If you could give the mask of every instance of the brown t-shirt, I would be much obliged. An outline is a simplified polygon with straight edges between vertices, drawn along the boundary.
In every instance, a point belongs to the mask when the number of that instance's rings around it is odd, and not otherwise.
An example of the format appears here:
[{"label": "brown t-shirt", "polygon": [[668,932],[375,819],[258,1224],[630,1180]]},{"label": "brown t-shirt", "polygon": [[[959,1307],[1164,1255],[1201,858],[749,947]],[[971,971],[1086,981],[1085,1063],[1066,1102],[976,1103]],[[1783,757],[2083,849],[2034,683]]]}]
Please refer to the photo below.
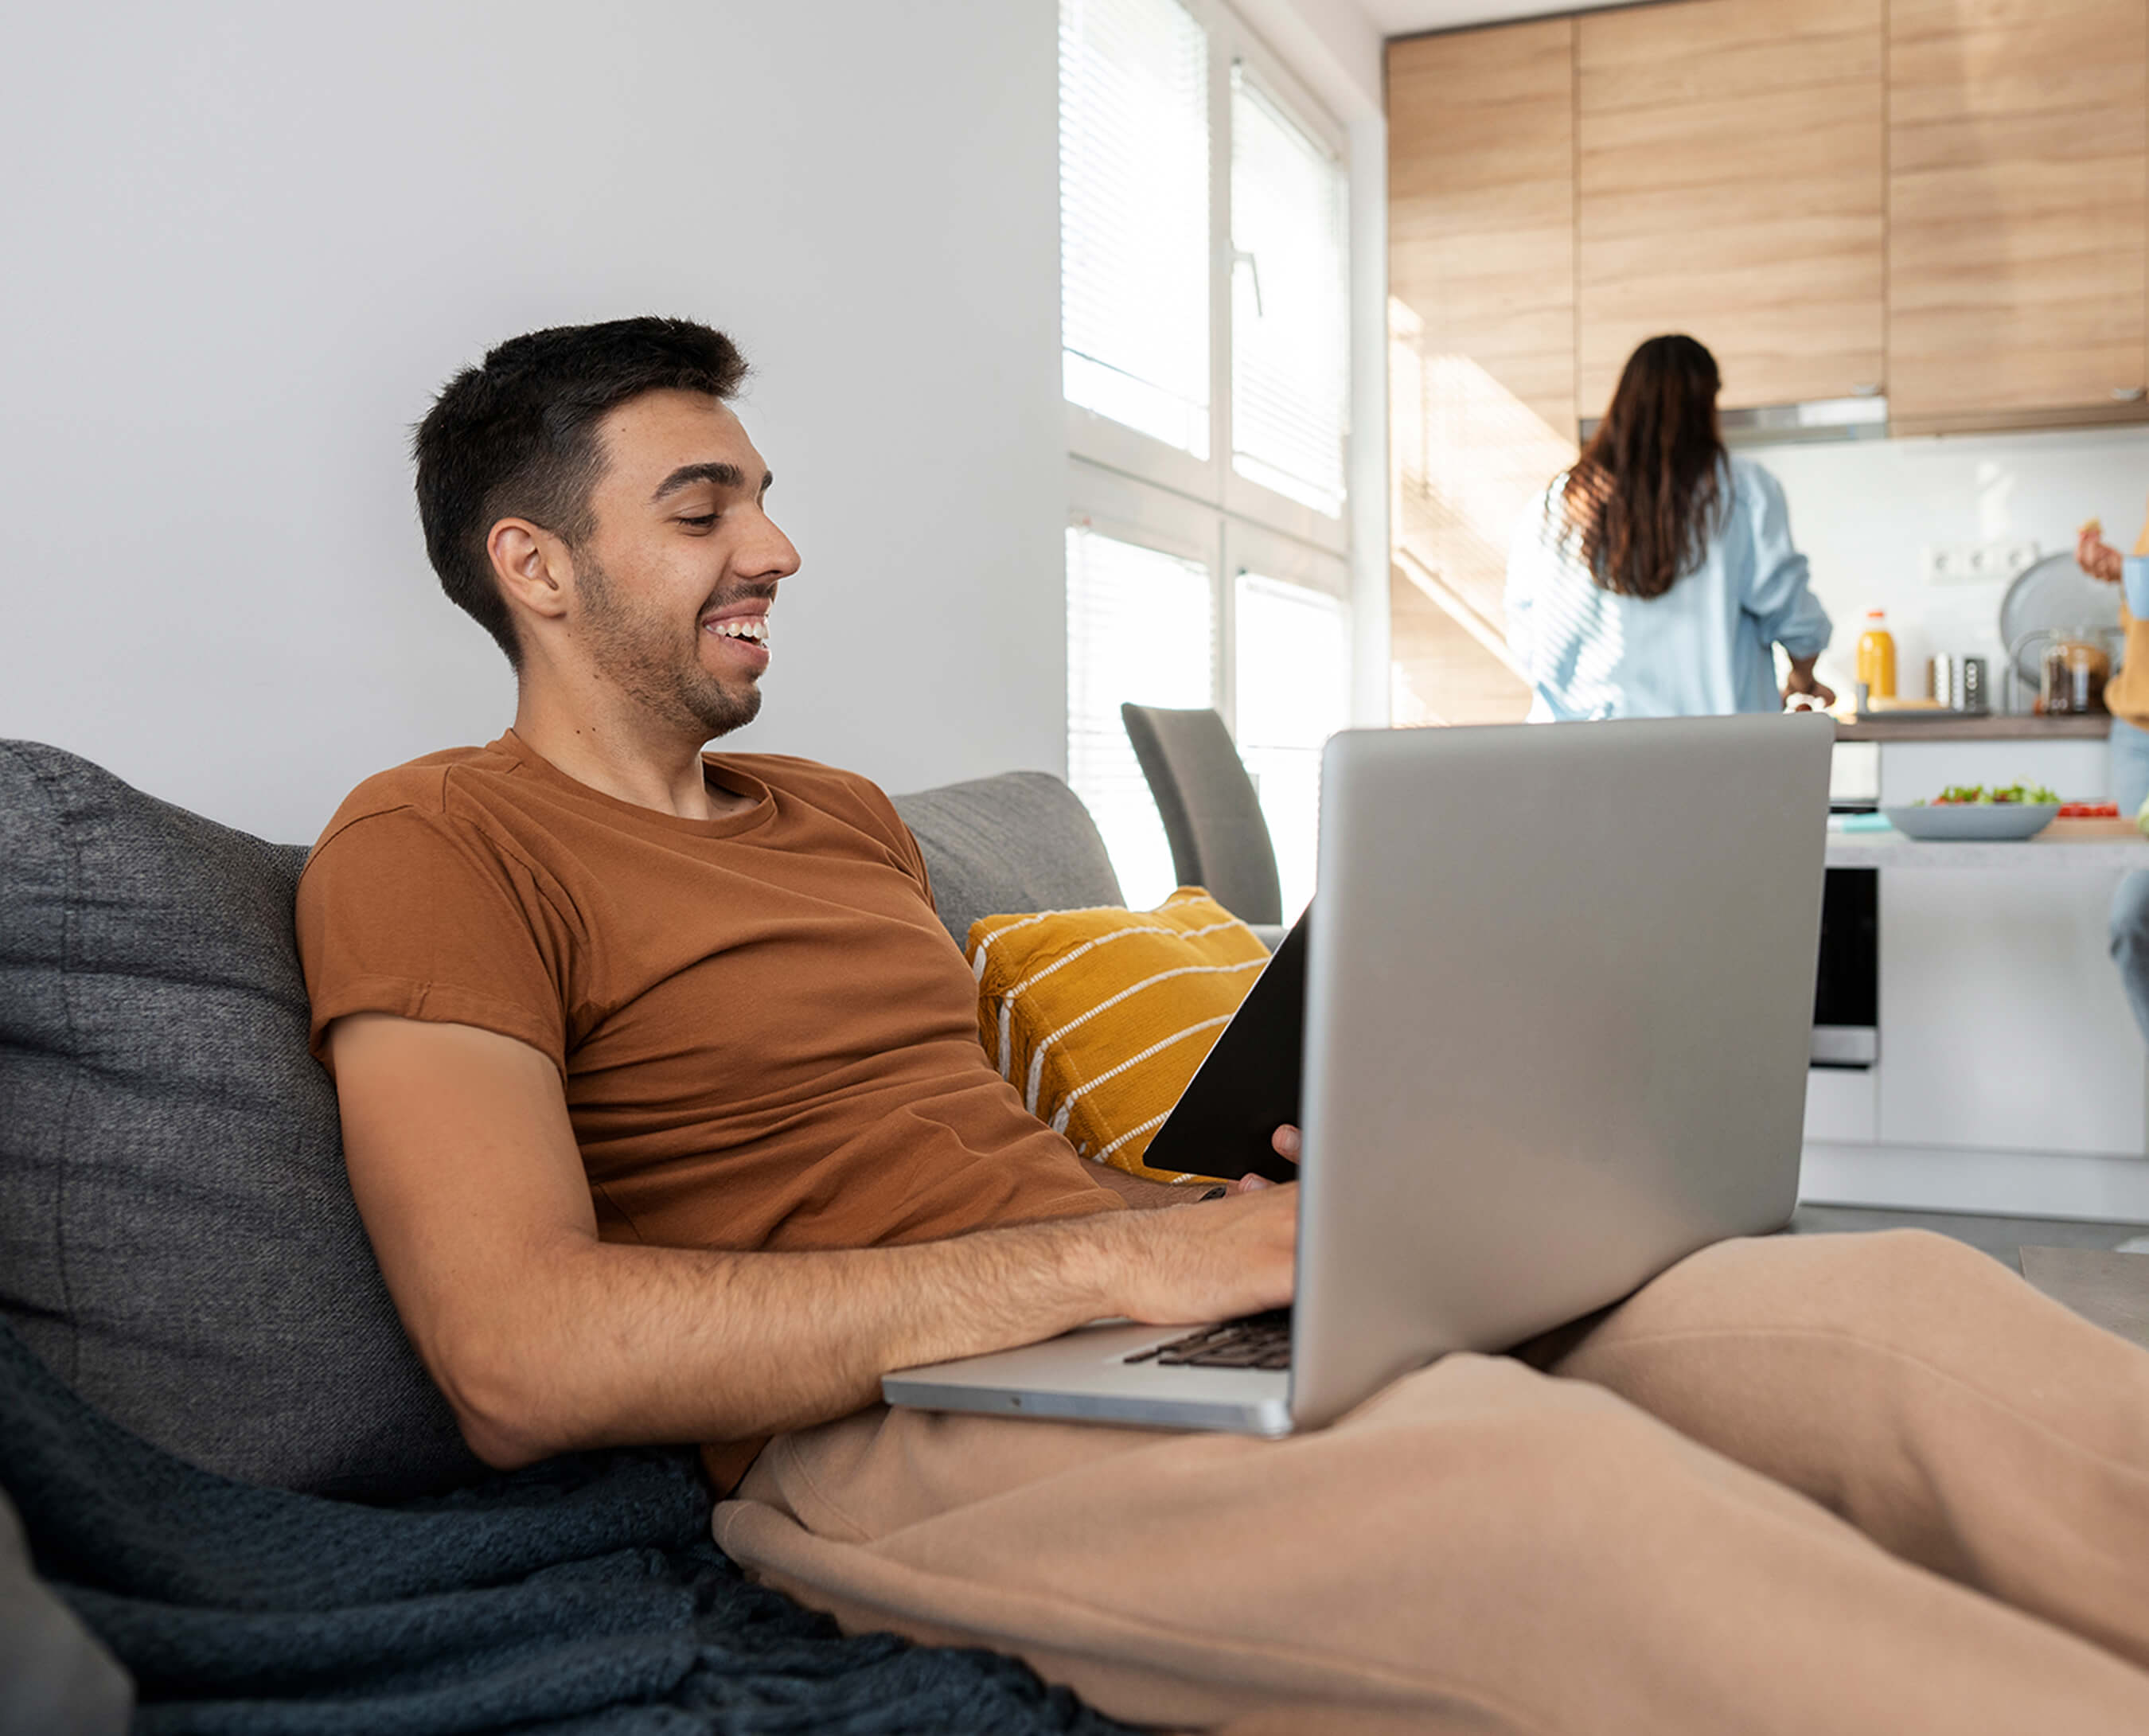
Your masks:
[{"label": "brown t-shirt", "polygon": [[567,777],[510,732],[486,747],[438,752],[368,779],[345,800],[313,851],[299,886],[296,918],[317,1055],[332,1020],[362,1010],[483,1027],[538,1048],[557,1067],[605,1240],[732,1250],[842,1249],[942,1238],[988,1225],[1090,1213],[1122,1204],[999,1075],[979,1045],[973,974],[935,915],[922,856],[886,796],[865,779],[798,758],[705,755],[710,782],[753,806],[712,822],[684,819],[618,800]]}]

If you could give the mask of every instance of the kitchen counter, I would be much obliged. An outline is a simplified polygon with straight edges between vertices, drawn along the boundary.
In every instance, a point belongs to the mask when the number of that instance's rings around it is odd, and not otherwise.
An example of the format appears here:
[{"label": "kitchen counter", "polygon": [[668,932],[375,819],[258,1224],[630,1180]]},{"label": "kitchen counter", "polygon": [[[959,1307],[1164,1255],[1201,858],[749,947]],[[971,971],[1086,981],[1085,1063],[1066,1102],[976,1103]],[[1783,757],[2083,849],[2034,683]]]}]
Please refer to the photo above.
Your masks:
[{"label": "kitchen counter", "polygon": [[1838,742],[2043,741],[2106,738],[2111,719],[2104,712],[2047,717],[2027,713],[1950,713],[1939,716],[1883,717],[1855,722],[1837,722]]},{"label": "kitchen counter", "polygon": [[[2107,948],[2111,899],[2131,871],[2149,870],[2149,842],[2115,820],[2056,820],[2035,838],[2019,842],[1933,842],[1829,826],[1825,857],[1831,869],[1876,870],[1875,1060],[1868,1068],[1819,1067],[1809,1074],[1802,1192],[1806,1200],[1997,1212],[2035,1209],[2086,1218],[2149,1217],[2149,1061]],[[2036,782],[2085,803],[2112,799],[2106,717],[1955,716],[1846,727],[1834,748],[1837,800],[1871,799],[1885,808],[1930,800],[1950,784]]]},{"label": "kitchen counter", "polygon": [[[2056,819],[2034,838],[2016,842],[1920,841],[1893,831],[1827,830],[1825,860],[1831,870],[1877,870],[1872,1065],[1817,1068],[1809,1074],[1801,1196],[1811,1200],[2006,1213],[2034,1203],[2064,1215],[2095,1219],[2149,1215],[2149,1059],[2107,949],[2111,900],[2131,871],[2149,870],[2149,843],[2121,821]],[[1880,756],[1884,801],[1907,802],[1953,782],[2034,777],[2094,798],[2093,765],[2054,762],[2106,756],[2101,742],[2054,741],[1888,742],[1859,750]],[[1891,772],[1887,762],[1900,756],[1918,762]]]},{"label": "kitchen counter", "polygon": [[1975,869],[2061,873],[2149,868],[2149,840],[2125,821],[2056,821],[2031,839],[2004,841],[1938,841],[1914,839],[1892,830],[1845,832],[1839,819],[1829,823],[1825,863],[1829,868],[1881,868],[1905,870]]}]

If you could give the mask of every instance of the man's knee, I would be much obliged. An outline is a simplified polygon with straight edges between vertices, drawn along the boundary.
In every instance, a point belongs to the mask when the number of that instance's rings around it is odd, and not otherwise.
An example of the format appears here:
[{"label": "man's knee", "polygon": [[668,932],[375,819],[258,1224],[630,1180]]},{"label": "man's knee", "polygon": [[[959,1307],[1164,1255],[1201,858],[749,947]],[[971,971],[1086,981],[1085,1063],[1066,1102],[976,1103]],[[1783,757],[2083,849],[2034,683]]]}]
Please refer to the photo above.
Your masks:
[{"label": "man's knee", "polygon": [[1934,1231],[1913,1227],[1850,1234],[1839,1239],[1850,1245],[1843,1250],[1852,1260],[1883,1276],[1887,1287],[1901,1286],[1923,1294],[1932,1286],[1981,1280],[2005,1274],[2003,1264],[1963,1240]]},{"label": "man's knee", "polygon": [[1865,1308],[1891,1295],[1925,1296],[1966,1281],[1977,1282],[2004,1274],[2006,1269],[1998,1260],[1959,1239],[1924,1229],[1899,1228],[1789,1239],[1815,1256],[1823,1271],[1809,1274],[1819,1295],[1838,1298],[1847,1308]]},{"label": "man's knee", "polygon": [[1602,1380],[1638,1341],[1684,1341],[1704,1362],[1708,1342],[1727,1334],[1819,1331],[1852,1337],[1887,1337],[1905,1328],[1920,1333],[1975,1296],[2011,1277],[2000,1262],[1958,1240],[1923,1230],[1769,1236],[1718,1243],[1675,1266],[1612,1312],[1553,1366],[1555,1372]]},{"label": "man's knee", "polygon": [[1809,1298],[1785,1310],[1785,1324],[1824,1331],[1843,1344],[1855,1342],[1935,1354],[1997,1309],[2005,1311],[2022,1281],[2006,1263],[1964,1241],[1926,1230],[1905,1229],[1809,1238],[1823,1256],[1808,1276]]}]

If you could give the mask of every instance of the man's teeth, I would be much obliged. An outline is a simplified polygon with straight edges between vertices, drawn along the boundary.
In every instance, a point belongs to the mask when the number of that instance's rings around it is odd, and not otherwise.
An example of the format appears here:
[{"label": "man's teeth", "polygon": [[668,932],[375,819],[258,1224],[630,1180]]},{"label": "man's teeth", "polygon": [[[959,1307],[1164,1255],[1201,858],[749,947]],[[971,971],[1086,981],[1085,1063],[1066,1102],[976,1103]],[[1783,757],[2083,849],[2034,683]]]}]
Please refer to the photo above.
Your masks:
[{"label": "man's teeth", "polygon": [[710,622],[711,629],[721,636],[745,639],[763,644],[767,643],[768,632],[766,619],[762,618],[737,618]]}]

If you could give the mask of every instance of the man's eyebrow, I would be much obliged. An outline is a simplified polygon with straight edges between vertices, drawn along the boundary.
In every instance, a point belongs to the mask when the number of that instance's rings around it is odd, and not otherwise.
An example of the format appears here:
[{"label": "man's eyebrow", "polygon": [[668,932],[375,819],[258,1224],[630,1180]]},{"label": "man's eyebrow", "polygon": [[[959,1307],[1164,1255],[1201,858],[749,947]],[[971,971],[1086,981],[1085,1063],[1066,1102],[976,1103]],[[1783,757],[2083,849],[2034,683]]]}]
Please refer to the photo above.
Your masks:
[{"label": "man's eyebrow", "polygon": [[[744,486],[745,476],[738,466],[727,462],[715,461],[682,465],[668,475],[659,485],[652,497],[652,503],[658,502],[695,483],[706,482],[722,488],[736,489]],[[765,470],[760,481],[760,492],[765,492],[773,485],[773,473]]]}]

